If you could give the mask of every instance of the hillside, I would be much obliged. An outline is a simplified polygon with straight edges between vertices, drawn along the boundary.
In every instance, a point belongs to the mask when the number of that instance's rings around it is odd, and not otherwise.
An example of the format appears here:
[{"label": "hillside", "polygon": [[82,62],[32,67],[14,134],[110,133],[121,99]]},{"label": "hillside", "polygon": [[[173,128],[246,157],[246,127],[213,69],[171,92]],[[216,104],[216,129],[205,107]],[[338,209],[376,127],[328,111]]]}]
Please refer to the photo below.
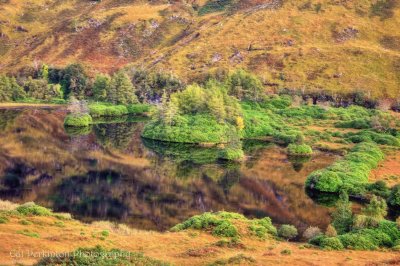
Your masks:
[{"label": "hillside", "polygon": [[311,91],[348,92],[362,91],[372,97],[399,98],[400,70],[400,33],[397,29],[400,24],[400,5],[398,0],[347,0],[343,1],[321,0],[263,0],[218,0],[213,1],[197,0],[176,1],[114,0],[93,1],[73,0],[39,0],[35,1],[17,0],[0,0],[0,72],[16,73],[26,67],[38,66],[42,62],[56,66],[63,66],[72,62],[83,62],[91,71],[112,72],[123,66],[142,67],[157,70],[170,71],[188,82],[202,79],[210,73],[222,73],[228,69],[245,68],[259,75],[268,89],[273,90],[288,88]]}]

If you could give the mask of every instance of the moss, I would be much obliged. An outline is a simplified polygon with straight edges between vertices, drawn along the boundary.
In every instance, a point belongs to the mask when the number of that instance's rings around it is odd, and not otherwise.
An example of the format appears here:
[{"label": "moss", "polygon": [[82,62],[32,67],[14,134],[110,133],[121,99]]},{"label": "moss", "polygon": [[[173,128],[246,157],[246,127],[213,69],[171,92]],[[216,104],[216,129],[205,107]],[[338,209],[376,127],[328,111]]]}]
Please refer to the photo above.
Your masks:
[{"label": "moss", "polygon": [[92,122],[92,117],[88,114],[70,114],[66,116],[64,121],[64,125],[70,127],[88,127]]}]

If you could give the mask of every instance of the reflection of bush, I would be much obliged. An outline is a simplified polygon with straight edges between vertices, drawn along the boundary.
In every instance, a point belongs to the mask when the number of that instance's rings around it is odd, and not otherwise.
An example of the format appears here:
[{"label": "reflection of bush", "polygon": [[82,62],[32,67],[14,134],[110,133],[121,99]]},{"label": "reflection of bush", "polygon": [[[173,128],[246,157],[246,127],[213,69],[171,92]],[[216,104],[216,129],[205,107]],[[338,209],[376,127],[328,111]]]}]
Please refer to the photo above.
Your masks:
[{"label": "reflection of bush", "polygon": [[88,127],[64,127],[65,132],[70,136],[78,136],[87,135],[91,133],[92,127],[90,126],[86,126]]},{"label": "reflection of bush", "polygon": [[147,139],[142,139],[145,146],[160,155],[173,158],[178,162],[188,161],[197,164],[202,164],[213,163],[217,161],[220,150],[215,147],[211,147],[205,148],[190,144],[177,143],[165,142]]},{"label": "reflection of bush", "polygon": [[9,110],[3,109],[5,110],[0,110],[0,130],[3,131],[5,130],[14,123],[15,119],[21,114],[21,111],[19,110]]},{"label": "reflection of bush", "polygon": [[327,193],[319,192],[315,190],[307,189],[306,187],[306,194],[316,203],[327,207],[331,207],[335,206],[337,201],[338,201],[339,197],[337,194],[333,193]]},{"label": "reflection of bush", "polygon": [[293,169],[297,172],[301,171],[304,166],[304,164],[310,161],[311,159],[311,157],[307,156],[288,156],[288,160],[292,163],[293,167]]},{"label": "reflection of bush", "polygon": [[54,201],[53,206],[53,210],[67,212],[83,216],[96,217],[111,217],[120,218],[128,212],[128,207],[124,205],[117,196],[114,196],[111,189],[113,185],[117,185],[120,175],[117,173],[110,171],[104,171],[100,172],[90,172],[82,176],[74,176],[64,180],[54,191],[56,191],[56,193],[50,197]]},{"label": "reflection of bush", "polygon": [[97,138],[97,140],[102,146],[106,147],[110,147],[122,150],[126,149],[133,137],[137,124],[133,123],[118,123],[114,124],[100,124],[94,125],[94,132]]}]

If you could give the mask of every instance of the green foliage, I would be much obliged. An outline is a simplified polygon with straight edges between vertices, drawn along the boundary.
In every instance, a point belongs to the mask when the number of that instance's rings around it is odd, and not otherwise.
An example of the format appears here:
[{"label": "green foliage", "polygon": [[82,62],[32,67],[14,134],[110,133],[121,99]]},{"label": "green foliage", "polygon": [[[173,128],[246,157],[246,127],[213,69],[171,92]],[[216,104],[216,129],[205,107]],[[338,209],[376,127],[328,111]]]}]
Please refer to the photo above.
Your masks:
[{"label": "green foliage", "polygon": [[375,219],[380,220],[384,219],[387,214],[387,205],[385,200],[381,198],[376,197],[374,194],[373,196],[370,201],[370,202],[366,207],[362,209],[362,213],[367,216],[371,217]]},{"label": "green foliage", "polygon": [[132,82],[136,89],[136,94],[141,102],[151,102],[160,100],[164,93],[168,97],[173,93],[183,90],[184,83],[175,76],[169,73],[157,72],[150,72],[143,70],[133,69],[130,75],[132,78]]},{"label": "green foliage", "polygon": [[100,75],[96,75],[95,80],[93,86],[93,96],[95,100],[100,101],[107,101],[109,97],[110,97],[109,92],[111,81],[111,79],[109,75],[99,74]]},{"label": "green foliage", "polygon": [[92,117],[88,114],[70,114],[66,116],[64,121],[64,125],[70,127],[88,127],[92,122]]},{"label": "green foliage", "polygon": [[229,95],[234,96],[240,100],[246,100],[257,101],[261,100],[263,92],[263,85],[259,78],[253,74],[246,71],[242,69],[239,69],[234,72],[228,76],[225,86],[227,87]]},{"label": "green foliage", "polygon": [[356,145],[344,159],[338,161],[324,169],[315,171],[309,175],[306,181],[306,187],[308,188],[317,190],[323,192],[339,192],[343,189],[348,191],[352,194],[362,194],[366,192],[363,190],[368,182],[368,177],[371,170],[376,167],[380,161],[384,159],[384,155],[376,144],[364,142]]},{"label": "green foliage", "polygon": [[371,125],[369,119],[359,118],[357,119],[356,119],[348,121],[344,121],[335,123],[335,127],[340,128],[347,128],[362,129],[366,129],[371,128]]},{"label": "green foliage", "polygon": [[369,193],[376,195],[383,198],[388,198],[391,192],[390,193],[390,189],[387,185],[385,181],[380,180],[374,183],[368,184],[366,188]]},{"label": "green foliage", "polygon": [[247,256],[243,254],[240,254],[236,255],[227,259],[221,259],[217,260],[209,265],[209,266],[228,265],[246,265],[256,263],[256,261],[254,258]]},{"label": "green foliage", "polygon": [[30,76],[29,78],[24,84],[24,88],[28,96],[35,99],[41,100],[45,100],[47,101],[53,98],[61,98],[63,97],[63,93],[59,84],[48,84],[47,80],[43,79],[32,79]]},{"label": "green foliage", "polygon": [[130,114],[144,114],[150,112],[152,108],[151,109],[151,105],[147,104],[142,104],[139,103],[135,104],[131,104],[127,106],[128,112]]},{"label": "green foliage", "polygon": [[385,145],[400,147],[400,140],[396,137],[390,134],[384,133],[380,133],[369,130],[361,130],[363,131],[355,132],[356,133],[351,132],[347,133],[344,135],[345,139],[346,139],[354,143],[367,142],[374,142],[378,144]]},{"label": "green foliage", "polygon": [[64,96],[67,100],[71,95],[81,100],[86,95],[88,78],[85,71],[84,67],[78,63],[68,65],[62,72],[60,82],[64,90]]},{"label": "green foliage", "polygon": [[4,216],[0,216],[0,224],[5,224],[9,222],[9,219],[8,218]]},{"label": "green foliage", "polygon": [[224,11],[228,6],[229,8],[230,4],[234,1],[230,0],[209,0],[206,4],[199,9],[198,13],[200,16],[203,15],[210,13],[219,12]]},{"label": "green foliage", "polygon": [[21,234],[26,236],[36,238],[40,238],[40,235],[36,232],[32,232],[28,230],[20,230],[22,231],[17,231],[17,234]]},{"label": "green foliage", "polygon": [[295,226],[291,225],[287,225],[283,224],[285,225],[281,225],[277,232],[279,237],[283,238],[287,240],[289,240],[295,238],[298,234],[297,228]]},{"label": "green foliage", "polygon": [[93,118],[98,117],[106,116],[111,117],[116,117],[126,115],[128,114],[128,109],[126,106],[122,105],[111,105],[101,104],[95,103],[97,104],[90,104],[89,107],[89,112],[90,114]]},{"label": "green foliage", "polygon": [[0,102],[15,101],[20,100],[26,97],[26,93],[22,87],[18,85],[15,78],[10,78],[4,75],[0,75]]},{"label": "green foliage", "polygon": [[281,251],[281,254],[284,255],[291,255],[292,251],[291,253],[291,250],[287,249],[285,249]]},{"label": "green foliage", "polygon": [[339,238],[335,237],[328,237],[321,239],[320,245],[323,249],[328,250],[343,250],[344,248],[344,247]]},{"label": "green foliage", "polygon": [[277,234],[277,229],[273,226],[272,221],[269,217],[266,217],[258,220],[254,220],[250,223],[249,230],[260,239],[265,239],[269,236],[276,236]]},{"label": "green foliage", "polygon": [[388,200],[388,202],[391,206],[400,207],[400,184],[394,186],[391,190]]},{"label": "green foliage", "polygon": [[101,232],[101,235],[104,237],[108,237],[109,235],[109,231],[107,230],[105,230]]},{"label": "green foliage", "polygon": [[221,159],[228,160],[239,160],[243,159],[244,155],[244,153],[242,149],[240,148],[233,148],[227,147],[229,148],[222,149],[219,154],[219,158]]},{"label": "green foliage", "polygon": [[211,232],[214,236],[237,238],[245,232],[239,232],[237,225],[237,223],[243,224],[241,223],[247,224],[249,231],[252,235],[255,235],[261,239],[265,239],[269,236],[275,236],[277,232],[276,228],[273,226],[270,218],[266,217],[262,219],[257,219],[249,220],[242,215],[241,214],[225,212],[209,213],[207,212],[200,215],[197,215],[190,218],[182,223],[175,225],[170,231],[176,232],[184,230],[189,229],[205,230]]},{"label": "green foliage", "polygon": [[313,152],[311,147],[309,145],[305,144],[289,144],[288,149],[288,153],[289,155],[298,156],[307,156],[312,155]]},{"label": "green foliage", "polygon": [[128,76],[124,71],[120,70],[113,75],[111,81],[109,90],[107,94],[107,99],[114,104],[121,104],[126,105],[136,103],[138,102],[137,98],[135,94],[135,89],[131,81]]},{"label": "green foliage", "polygon": [[351,204],[349,201],[348,195],[344,192],[340,193],[340,198],[336,205],[336,209],[335,210],[332,214],[332,218],[333,218],[332,224],[336,230],[338,234],[343,234],[350,231],[351,227],[353,223],[353,217],[352,213]]},{"label": "green foliage", "polygon": [[[170,264],[157,260],[153,259],[143,255],[142,253],[123,251],[124,250],[115,249],[107,250],[99,246],[94,247],[96,248],[80,248],[66,255],[54,256],[43,258],[35,265],[38,266],[45,266],[68,265],[88,265],[109,266],[118,265],[135,266],[133,265],[164,266],[168,265]],[[99,254],[102,256],[95,256],[92,254]]]},{"label": "green foliage", "polygon": [[19,213],[23,215],[42,216],[50,216],[52,215],[52,211],[44,207],[37,205],[36,204],[32,202],[28,202],[17,207],[16,210]]}]

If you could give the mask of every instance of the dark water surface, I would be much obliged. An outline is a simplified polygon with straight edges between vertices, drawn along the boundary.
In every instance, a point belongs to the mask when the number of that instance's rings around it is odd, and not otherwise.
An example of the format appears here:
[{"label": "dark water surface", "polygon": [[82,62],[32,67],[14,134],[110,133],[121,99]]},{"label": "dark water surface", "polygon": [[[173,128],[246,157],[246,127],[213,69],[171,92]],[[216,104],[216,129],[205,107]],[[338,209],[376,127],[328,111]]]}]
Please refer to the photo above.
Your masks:
[{"label": "dark water surface", "polygon": [[337,157],[324,153],[318,153],[309,160],[300,161],[288,158],[283,148],[269,143],[254,141],[244,141],[244,150],[248,159],[242,163],[216,162],[217,149],[196,147],[192,145],[170,144],[144,140],[139,136],[146,121],[142,118],[120,118],[114,121],[100,121],[90,129],[78,130],[65,130],[63,126],[65,111],[61,109],[50,110],[38,109],[14,109],[12,110],[0,110],[0,199],[22,203],[32,201],[60,212],[69,212],[77,219],[88,222],[96,220],[109,220],[127,224],[134,228],[164,230],[189,217],[203,212],[224,210],[242,213],[249,217],[271,217],[275,223],[286,223],[293,224],[303,229],[310,225],[325,227],[329,222],[330,208],[310,198],[304,190],[304,181],[309,173],[332,163]]}]

